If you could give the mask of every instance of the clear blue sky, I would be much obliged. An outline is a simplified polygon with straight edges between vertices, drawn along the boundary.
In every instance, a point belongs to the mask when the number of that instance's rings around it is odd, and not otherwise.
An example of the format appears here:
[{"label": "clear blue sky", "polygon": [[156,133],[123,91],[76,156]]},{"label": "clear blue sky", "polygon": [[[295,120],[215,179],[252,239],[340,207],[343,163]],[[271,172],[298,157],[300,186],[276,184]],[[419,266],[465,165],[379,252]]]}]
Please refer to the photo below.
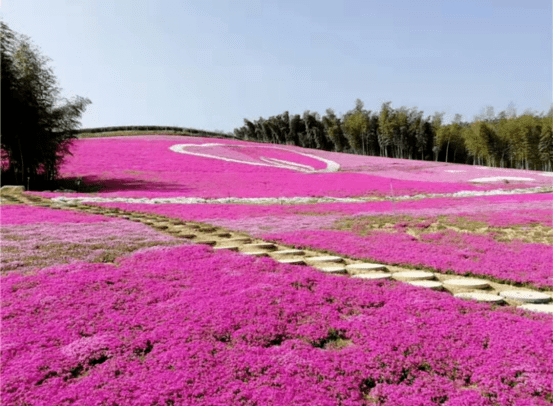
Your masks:
[{"label": "clear blue sky", "polygon": [[368,110],[379,111],[383,102],[392,101],[392,107],[417,107],[426,117],[437,111],[445,112],[445,122],[450,122],[456,113],[463,114],[463,121],[470,121],[488,105],[494,106],[496,114],[513,102],[519,115],[528,108],[537,114],[548,110],[552,102],[552,0],[435,0],[337,1],[217,0],[150,0],[5,0],[1,3],[0,16],[15,32],[28,35],[44,56],[51,58],[50,64],[67,99],[77,94],[93,101],[81,118],[83,127],[127,125],[166,125],[228,131],[243,124],[243,118],[255,119],[285,112],[302,114],[304,110],[317,111],[322,115],[328,107],[340,114],[352,109],[356,98],[360,98]]}]

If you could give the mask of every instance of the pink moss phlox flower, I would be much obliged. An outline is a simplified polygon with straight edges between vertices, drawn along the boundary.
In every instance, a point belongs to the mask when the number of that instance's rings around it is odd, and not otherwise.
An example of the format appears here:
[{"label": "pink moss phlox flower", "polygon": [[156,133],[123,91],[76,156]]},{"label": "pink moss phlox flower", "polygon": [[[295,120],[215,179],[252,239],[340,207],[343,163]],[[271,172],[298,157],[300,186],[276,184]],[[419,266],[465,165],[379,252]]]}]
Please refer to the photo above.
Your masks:
[{"label": "pink moss phlox flower", "polygon": [[280,264],[268,258],[250,258],[234,253],[214,253],[205,245],[147,249],[121,260],[119,265],[83,263],[46,268],[31,276],[11,274],[2,278],[2,348],[2,398],[4,404],[83,404],[162,405],[166,404],[361,405],[378,403],[388,405],[438,404],[455,405],[547,405],[552,394],[551,379],[553,373],[551,316],[527,313],[513,308],[491,310],[489,305],[460,301],[450,296],[394,282],[373,282],[325,275],[311,268]]},{"label": "pink moss phlox flower", "polygon": [[[443,193],[524,187],[551,186],[551,179],[540,175],[537,171],[504,170],[498,171],[484,168],[422,161],[410,161],[387,158],[362,156],[306,149],[298,147],[264,144],[231,140],[214,140],[206,138],[170,136],[151,136],[147,137],[118,137],[81,139],[75,140],[72,150],[73,156],[69,156],[60,170],[62,175],[69,178],[82,177],[85,183],[99,183],[103,185],[100,195],[106,197],[161,197],[182,196],[212,198],[237,197],[285,197],[332,196],[336,197],[386,195],[414,195],[422,193]],[[304,173],[294,170],[276,167],[251,165],[247,162],[267,163],[264,158],[286,161],[321,169],[321,161],[298,154],[294,151],[331,160],[340,165],[342,170],[332,173]],[[170,147],[180,144],[214,144],[224,145],[189,148],[220,157],[240,160],[245,162],[230,162],[210,157],[189,155],[172,151]],[[470,183],[471,179],[493,176],[530,177],[533,181],[502,183]],[[468,172],[461,175],[448,172],[453,167],[461,167]],[[42,194],[47,197],[57,194]]]},{"label": "pink moss phlox flower", "polygon": [[0,206],[0,225],[20,225],[42,223],[92,223],[117,221],[117,219],[107,217],[100,215],[72,212],[65,210],[56,210],[48,208],[17,205]]},{"label": "pink moss phlox flower", "polygon": [[422,235],[419,240],[408,234],[400,232],[396,233],[373,231],[366,236],[359,236],[346,231],[328,230],[312,230],[283,233],[265,234],[264,238],[300,248],[312,248],[331,251],[338,254],[389,264],[431,268],[442,272],[451,271],[460,275],[469,274],[493,277],[500,280],[531,284],[537,287],[553,287],[553,276],[550,271],[553,260],[553,251],[549,245],[541,244],[527,244],[516,241],[506,243],[494,241],[490,235],[474,235],[447,231]]}]

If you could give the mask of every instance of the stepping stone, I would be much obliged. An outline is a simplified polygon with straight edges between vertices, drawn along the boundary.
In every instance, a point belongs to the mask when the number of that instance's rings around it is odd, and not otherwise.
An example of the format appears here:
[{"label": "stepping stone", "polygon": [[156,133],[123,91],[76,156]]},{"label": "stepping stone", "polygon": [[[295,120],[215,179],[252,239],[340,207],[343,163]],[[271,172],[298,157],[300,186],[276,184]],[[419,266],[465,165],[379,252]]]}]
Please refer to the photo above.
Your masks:
[{"label": "stepping stone", "polygon": [[393,274],[393,278],[397,280],[407,281],[426,280],[433,279],[434,277],[434,273],[423,271],[406,271],[404,272],[398,272]]},{"label": "stepping stone", "polygon": [[238,252],[239,248],[238,246],[222,246],[220,247],[214,247],[214,250],[217,251],[226,250]]},{"label": "stepping stone", "polygon": [[461,288],[480,289],[488,288],[490,286],[488,281],[476,279],[450,279],[443,282],[446,286]]},{"label": "stepping stone", "polygon": [[267,252],[261,251],[258,251],[254,252],[242,252],[243,254],[258,257],[264,257],[268,256]]},{"label": "stepping stone", "polygon": [[528,303],[546,303],[550,302],[552,298],[548,295],[540,292],[527,291],[517,290],[513,290],[511,291],[503,291],[498,294],[504,298],[523,302]]},{"label": "stepping stone", "polygon": [[305,263],[303,259],[282,259],[277,261],[284,264],[301,265],[305,265]]},{"label": "stepping stone", "polygon": [[553,304],[525,304],[523,305],[517,307],[517,308],[534,312],[546,313],[553,314]]},{"label": "stepping stone", "polygon": [[360,264],[354,264],[346,265],[347,272],[353,275],[358,274],[374,271],[388,271],[387,267],[386,266],[379,264],[364,263]]},{"label": "stepping stone", "polygon": [[191,224],[187,223],[186,225],[188,228],[195,229],[199,229],[202,227],[196,224]]},{"label": "stepping stone", "polygon": [[333,266],[329,267],[318,267],[316,268],[323,272],[333,274],[345,274],[346,272],[346,268],[342,266]]},{"label": "stepping stone", "polygon": [[170,227],[174,230],[184,230],[188,229],[188,227],[181,225],[173,225]]},{"label": "stepping stone", "polygon": [[211,233],[215,231],[216,231],[216,229],[212,227],[200,227],[198,230],[198,231],[206,233]]},{"label": "stepping stone", "polygon": [[196,240],[195,243],[200,244],[204,244],[212,246],[216,244],[216,241],[212,240]]},{"label": "stepping stone", "polygon": [[431,289],[432,290],[439,290],[443,288],[443,284],[441,282],[424,280],[422,281],[412,281],[406,282],[414,286],[422,287]]},{"label": "stepping stone", "polygon": [[197,235],[185,232],[180,232],[177,236],[182,238],[189,239],[195,238],[196,236]]},{"label": "stepping stone", "polygon": [[277,255],[303,255],[305,254],[303,250],[291,249],[289,250],[274,251],[270,254]]},{"label": "stepping stone", "polygon": [[244,248],[253,248],[268,249],[272,249],[276,248],[274,244],[272,243],[254,243],[250,244],[246,244],[241,247]]},{"label": "stepping stone", "polygon": [[334,256],[317,256],[315,257],[309,257],[305,258],[306,261],[311,262],[342,262],[343,258],[342,257]]},{"label": "stepping stone", "polygon": [[231,235],[230,233],[226,232],[219,232],[215,233],[215,236],[223,238],[230,237]]},{"label": "stepping stone", "polygon": [[244,242],[244,243],[252,241],[250,237],[233,237],[235,238],[228,239],[227,242]]},{"label": "stepping stone", "polygon": [[376,272],[374,273],[361,273],[352,275],[353,278],[364,279],[378,280],[379,279],[391,279],[392,275],[393,274],[389,273]]},{"label": "stepping stone", "polygon": [[474,292],[467,292],[463,293],[459,293],[454,295],[454,297],[465,299],[475,300],[479,302],[498,303],[503,302],[503,298],[497,295],[490,294],[486,293]]},{"label": "stepping stone", "polygon": [[5,185],[1,187],[0,186],[0,191],[4,193],[21,193],[26,190],[25,189],[24,186],[16,185]]}]

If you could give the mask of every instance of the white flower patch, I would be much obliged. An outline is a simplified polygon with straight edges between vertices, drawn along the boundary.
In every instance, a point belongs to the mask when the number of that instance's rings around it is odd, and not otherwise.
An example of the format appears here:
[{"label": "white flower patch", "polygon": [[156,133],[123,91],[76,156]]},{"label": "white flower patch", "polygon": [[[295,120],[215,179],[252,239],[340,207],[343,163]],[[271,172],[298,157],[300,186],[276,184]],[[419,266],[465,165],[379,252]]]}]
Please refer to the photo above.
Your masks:
[{"label": "white flower patch", "polygon": [[466,172],[466,170],[445,170],[445,172],[454,173],[459,173]]},{"label": "white flower patch", "polygon": [[544,172],[546,173],[542,173],[539,175],[544,176],[553,177],[553,172]]},{"label": "white flower patch", "polygon": [[165,198],[114,198],[92,197],[68,197],[62,196],[50,199],[53,201],[61,203],[68,204],[79,202],[116,203],[134,203],[157,204],[226,204],[231,203],[254,204],[308,204],[338,202],[343,203],[359,203],[371,201],[402,200],[416,200],[421,198],[448,197],[468,197],[536,193],[546,193],[553,192],[553,188],[549,187],[536,187],[532,188],[505,190],[500,189],[485,191],[461,191],[453,193],[433,194],[421,194],[414,196],[381,197],[383,198],[371,197],[345,198],[333,197],[288,197],[252,198],[228,197],[220,198],[177,197]]},{"label": "white flower patch", "polygon": [[506,180],[509,181],[534,181],[536,180],[532,178],[516,177],[499,176],[497,177],[490,177],[478,178],[470,180],[469,182],[493,182]]}]

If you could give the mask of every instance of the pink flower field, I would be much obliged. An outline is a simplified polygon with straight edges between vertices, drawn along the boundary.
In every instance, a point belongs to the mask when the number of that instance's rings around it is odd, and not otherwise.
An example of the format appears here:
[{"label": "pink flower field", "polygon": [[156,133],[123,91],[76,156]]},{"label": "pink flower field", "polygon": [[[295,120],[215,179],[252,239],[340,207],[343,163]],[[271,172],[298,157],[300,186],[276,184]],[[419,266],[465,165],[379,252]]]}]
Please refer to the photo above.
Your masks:
[{"label": "pink flower field", "polygon": [[[498,170],[481,167],[374,157],[360,157],[347,154],[312,150],[297,147],[239,141],[176,136],[137,136],[133,137],[92,138],[76,140],[71,152],[75,155],[68,157],[60,172],[67,177],[82,177],[85,182],[102,184],[99,196],[112,197],[161,197],[184,196],[211,198],[234,197],[285,197],[332,196],[336,197],[428,194],[544,186],[553,186],[553,179],[535,171]],[[503,176],[512,180],[469,182],[473,179],[495,178]]]},{"label": "pink flower field", "polygon": [[[524,194],[520,195],[492,196],[467,198],[442,198],[395,202],[343,203],[333,203],[310,205],[245,205],[205,204],[201,205],[106,203],[98,205],[135,211],[160,214],[185,220],[201,221],[230,229],[244,231],[254,236],[304,248],[311,247],[349,256],[392,265],[404,265],[463,275],[489,276],[499,281],[512,282],[543,288],[553,287],[551,268],[553,261],[553,250],[548,242],[553,237],[552,194]],[[408,232],[413,228],[424,230],[437,221],[440,215],[448,217],[445,223],[460,226],[469,222],[477,222],[487,230],[477,234],[449,229],[425,232],[416,238]],[[510,230],[501,229],[522,226],[544,226],[542,243],[501,240]],[[376,215],[382,223],[399,223],[385,231],[372,230],[367,233],[365,225],[373,223]],[[354,225],[345,231],[336,225],[347,221]],[[413,223],[410,228],[401,216],[413,217]],[[520,230],[516,237],[525,234]]]},{"label": "pink flower field", "polygon": [[375,405],[549,405],[552,398],[553,365],[550,358],[553,337],[550,316],[527,314],[512,308],[490,311],[490,306],[460,301],[449,296],[393,282],[372,282],[326,275],[309,268],[278,264],[272,260],[248,258],[234,253],[213,253],[210,248],[197,246],[152,249],[121,259],[119,265],[82,263],[49,268],[30,276],[11,274],[2,279],[2,404],[193,405]]},{"label": "pink flower field", "polygon": [[[135,406],[228,405],[544,406],[553,404],[553,315],[457,299],[451,295],[390,280],[367,280],[327,274],[308,266],[285,265],[274,260],[221,251],[165,235],[146,225],[119,218],[16,204],[0,205],[1,237],[0,404],[24,406],[76,405]],[[28,193],[53,198],[79,198],[89,204],[206,223],[292,246],[309,248],[390,265],[475,276],[542,289],[553,289],[553,210],[552,177],[546,173],[352,155],[271,144],[180,136],[136,136],[77,139],[61,171],[66,178],[82,178],[85,184],[99,186],[98,193]],[[364,197],[328,203],[323,199],[296,199],[327,196],[339,198]]]},{"label": "pink flower field", "polygon": [[145,247],[170,244],[183,244],[180,240],[160,233],[142,224],[98,215],[77,213],[45,208],[13,205],[1,207],[1,235],[0,248],[2,252],[0,272],[16,271],[20,273],[32,272],[44,267],[81,261],[94,262],[110,262],[120,255]]}]

